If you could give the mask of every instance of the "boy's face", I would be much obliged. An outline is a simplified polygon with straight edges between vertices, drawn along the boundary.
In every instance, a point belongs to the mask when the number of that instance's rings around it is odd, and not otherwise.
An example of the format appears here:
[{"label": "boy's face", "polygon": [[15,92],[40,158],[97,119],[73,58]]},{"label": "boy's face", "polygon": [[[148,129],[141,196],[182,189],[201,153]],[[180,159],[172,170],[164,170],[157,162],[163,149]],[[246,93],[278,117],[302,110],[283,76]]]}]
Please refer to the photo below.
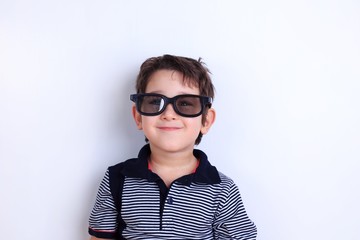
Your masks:
[{"label": "boy's face", "polygon": [[[213,109],[209,109],[207,115],[204,125],[202,123],[202,115],[195,117],[183,117],[178,115],[174,110],[172,104],[169,104],[161,114],[156,116],[144,116],[139,114],[133,105],[133,115],[138,128],[142,130],[149,141],[152,148],[156,148],[160,150],[169,152],[192,151],[194,146],[195,141],[201,131],[205,135],[210,128],[215,119],[215,113]],[[199,95],[199,89],[195,87],[191,87],[183,84],[183,77],[181,73],[171,70],[158,70],[150,76],[145,93],[158,93],[170,98],[182,94],[190,94]]]}]

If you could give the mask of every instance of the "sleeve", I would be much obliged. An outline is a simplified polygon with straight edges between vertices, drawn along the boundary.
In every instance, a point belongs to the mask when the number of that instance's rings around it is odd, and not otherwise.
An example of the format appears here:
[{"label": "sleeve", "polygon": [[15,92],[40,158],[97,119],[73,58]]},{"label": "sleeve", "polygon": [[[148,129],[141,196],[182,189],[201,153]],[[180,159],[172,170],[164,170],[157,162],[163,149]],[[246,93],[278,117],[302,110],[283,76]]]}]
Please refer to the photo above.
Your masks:
[{"label": "sleeve", "polygon": [[215,218],[213,226],[214,234],[214,239],[226,239],[249,240],[255,240],[257,235],[257,230],[256,226],[249,218],[245,210],[241,197],[240,193],[236,185],[231,181],[224,189],[220,197],[220,201],[218,209]]},{"label": "sleeve", "polygon": [[117,227],[118,229],[117,223],[117,219],[118,213],[116,209],[114,201],[110,191],[109,176],[109,170],[107,170],[103,179],[100,185],[97,195],[95,204],[90,215],[89,222],[89,231],[88,229],[89,234],[98,238],[112,239],[116,239]]}]

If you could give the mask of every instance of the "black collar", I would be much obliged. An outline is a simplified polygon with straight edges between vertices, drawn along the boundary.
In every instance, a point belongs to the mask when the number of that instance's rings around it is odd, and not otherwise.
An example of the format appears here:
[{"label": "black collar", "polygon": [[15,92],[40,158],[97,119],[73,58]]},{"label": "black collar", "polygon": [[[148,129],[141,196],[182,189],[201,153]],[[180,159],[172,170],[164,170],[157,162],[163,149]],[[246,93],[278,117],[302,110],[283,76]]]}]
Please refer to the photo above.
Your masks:
[{"label": "black collar", "polygon": [[[218,171],[215,167],[211,165],[207,158],[206,154],[200,150],[194,149],[193,153],[196,158],[200,161],[198,168],[194,174],[187,175],[182,177],[176,181],[180,183],[188,186],[192,183],[209,184],[217,184],[221,182]],[[153,182],[159,180],[159,177],[148,169],[148,160],[151,152],[149,144],[147,144],[139,151],[138,158],[130,159],[124,163],[122,171],[121,171],[124,176],[136,178],[147,179]]]}]

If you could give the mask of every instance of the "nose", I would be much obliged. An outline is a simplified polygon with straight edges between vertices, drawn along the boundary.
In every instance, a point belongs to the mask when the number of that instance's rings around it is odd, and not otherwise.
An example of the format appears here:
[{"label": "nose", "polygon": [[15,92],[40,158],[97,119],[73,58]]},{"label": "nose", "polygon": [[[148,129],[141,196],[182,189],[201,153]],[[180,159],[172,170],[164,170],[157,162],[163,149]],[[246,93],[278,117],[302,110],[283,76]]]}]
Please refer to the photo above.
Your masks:
[{"label": "nose", "polygon": [[177,118],[178,115],[177,114],[174,109],[172,104],[170,103],[164,108],[166,109],[162,112],[161,117],[162,115],[162,119],[168,120],[172,120]]}]

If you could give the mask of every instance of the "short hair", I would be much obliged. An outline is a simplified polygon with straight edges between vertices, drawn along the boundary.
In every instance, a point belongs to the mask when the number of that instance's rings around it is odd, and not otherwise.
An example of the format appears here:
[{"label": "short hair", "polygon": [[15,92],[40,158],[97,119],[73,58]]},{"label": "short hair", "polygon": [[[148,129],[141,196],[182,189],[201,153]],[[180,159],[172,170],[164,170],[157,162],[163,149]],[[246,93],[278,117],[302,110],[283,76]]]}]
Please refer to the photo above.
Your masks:
[{"label": "short hair", "polygon": [[[200,95],[209,97],[214,98],[215,93],[215,89],[210,76],[211,73],[204,63],[201,58],[197,60],[191,58],[171,55],[166,54],[162,56],[149,58],[141,65],[139,73],[137,77],[136,84],[136,93],[145,93],[146,88],[149,80],[152,74],[159,70],[173,70],[178,72],[183,75],[183,80],[184,84],[194,87],[199,88]],[[202,133],[200,132],[195,142],[196,146],[199,144],[202,138]],[[208,107],[204,112],[202,116],[202,123],[204,124]],[[144,140],[148,141],[147,139]]]}]

